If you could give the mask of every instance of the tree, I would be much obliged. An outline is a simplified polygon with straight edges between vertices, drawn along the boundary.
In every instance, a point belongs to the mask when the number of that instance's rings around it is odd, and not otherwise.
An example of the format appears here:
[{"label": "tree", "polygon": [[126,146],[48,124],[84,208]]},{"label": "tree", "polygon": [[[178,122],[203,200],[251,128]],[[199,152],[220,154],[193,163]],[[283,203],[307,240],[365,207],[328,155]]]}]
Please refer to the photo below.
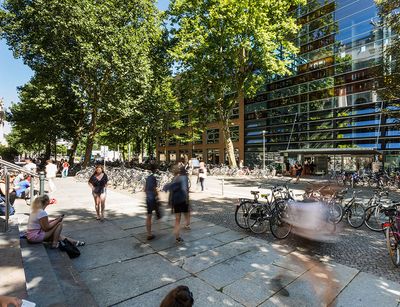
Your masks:
[{"label": "tree", "polygon": [[299,27],[293,14],[288,13],[304,0],[283,0],[279,1],[265,0],[246,1],[242,0],[211,1],[189,0],[172,0],[170,7],[170,16],[173,29],[171,34],[175,44],[170,52],[177,64],[177,71],[180,78],[186,78],[192,85],[189,93],[195,98],[193,107],[198,108],[209,114],[215,110],[217,117],[222,124],[224,137],[230,167],[236,167],[233,144],[230,135],[230,118],[233,108],[244,99],[244,95],[253,96],[264,86],[268,77],[277,74],[283,75],[290,74],[289,66],[298,50],[295,46],[294,39]]},{"label": "tree", "polygon": [[85,164],[89,161],[95,137],[102,130],[130,116],[144,100],[152,76],[149,57],[150,46],[160,38],[160,22],[158,13],[153,0],[138,0],[134,1],[112,0],[107,1],[85,0],[78,1],[68,0],[39,0],[31,1],[5,0],[0,15],[1,37],[5,38],[17,57],[21,57],[36,73],[50,73],[67,83],[79,100],[88,123],[86,142]]},{"label": "tree", "polygon": [[398,124],[400,124],[400,38],[398,34],[400,31],[400,0],[375,0],[376,3],[379,9],[379,14],[385,35],[393,34],[390,38],[390,44],[384,46],[382,60],[382,64],[378,66],[378,70],[377,74],[381,82],[381,89],[377,91],[381,97],[388,102],[386,112],[390,117],[395,118]]}]

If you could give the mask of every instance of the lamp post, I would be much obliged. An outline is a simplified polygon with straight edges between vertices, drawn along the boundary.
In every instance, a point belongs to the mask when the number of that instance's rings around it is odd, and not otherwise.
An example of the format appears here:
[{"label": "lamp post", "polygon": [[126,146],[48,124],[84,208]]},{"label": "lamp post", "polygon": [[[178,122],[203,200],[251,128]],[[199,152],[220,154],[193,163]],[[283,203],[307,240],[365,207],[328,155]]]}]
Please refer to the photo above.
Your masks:
[{"label": "lamp post", "polygon": [[265,170],[265,135],[266,131],[264,130],[262,131],[263,137],[263,170]]}]

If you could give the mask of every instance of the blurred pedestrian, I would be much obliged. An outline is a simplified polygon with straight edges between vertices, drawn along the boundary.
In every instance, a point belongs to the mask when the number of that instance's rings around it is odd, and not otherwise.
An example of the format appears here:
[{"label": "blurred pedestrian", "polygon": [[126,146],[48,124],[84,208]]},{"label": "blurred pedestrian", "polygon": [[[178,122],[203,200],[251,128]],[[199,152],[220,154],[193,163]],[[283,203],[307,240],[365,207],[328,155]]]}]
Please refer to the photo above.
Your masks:
[{"label": "blurred pedestrian", "polygon": [[298,183],[303,170],[303,168],[300,162],[296,161],[294,166],[295,170],[296,181],[293,183]]},{"label": "blurred pedestrian", "polygon": [[207,176],[207,170],[204,162],[200,162],[200,165],[198,173],[198,180],[200,183],[201,187],[201,191],[204,191],[204,183],[205,179]]},{"label": "blurred pedestrian", "polygon": [[54,192],[56,189],[56,188],[54,181],[55,177],[56,179],[57,170],[57,166],[54,164],[53,164],[52,160],[47,160],[46,163],[47,163],[46,168],[46,176],[48,180],[49,184],[49,188],[50,192]]},{"label": "blurred pedestrian", "polygon": [[68,174],[70,165],[67,160],[65,160],[62,165],[62,177],[64,178],[68,177]]},{"label": "blurred pedestrian", "polygon": [[106,196],[106,192],[108,180],[108,176],[105,173],[102,165],[96,165],[95,171],[88,181],[88,183],[91,189],[95,204],[96,216],[96,220],[104,221],[104,215]]},{"label": "blurred pedestrian", "polygon": [[27,158],[25,161],[26,163],[23,168],[28,171],[32,173],[36,173],[37,167],[37,166],[35,163],[34,164],[30,158]]},{"label": "blurred pedestrian", "polygon": [[153,162],[150,166],[151,173],[146,179],[146,183],[145,187],[146,199],[147,213],[146,222],[147,240],[151,240],[156,237],[152,234],[152,228],[151,230],[152,222],[152,212],[155,211],[158,219],[162,218],[161,217],[160,206],[158,198],[157,185],[157,180],[154,174],[157,170],[156,166]]},{"label": "blurred pedestrian", "polygon": [[181,214],[184,213],[186,221],[185,229],[190,229],[190,215],[189,211],[188,178],[184,167],[179,168],[177,165],[173,169],[174,177],[171,184],[167,188],[170,192],[169,200],[173,211],[175,214],[175,221],[174,232],[177,243],[181,243],[184,241],[180,236],[180,228]]}]

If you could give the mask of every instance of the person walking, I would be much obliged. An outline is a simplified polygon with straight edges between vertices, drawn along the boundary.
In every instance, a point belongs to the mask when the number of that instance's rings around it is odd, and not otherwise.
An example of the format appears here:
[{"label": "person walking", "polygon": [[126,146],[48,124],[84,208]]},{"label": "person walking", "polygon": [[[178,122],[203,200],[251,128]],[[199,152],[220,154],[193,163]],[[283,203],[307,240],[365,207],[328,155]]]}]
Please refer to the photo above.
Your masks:
[{"label": "person walking", "polygon": [[93,174],[89,179],[88,183],[91,189],[95,204],[96,216],[96,220],[104,221],[104,215],[106,196],[106,190],[108,181],[108,177],[105,173],[102,165],[97,165]]},{"label": "person walking", "polygon": [[174,232],[176,240],[176,243],[181,243],[184,241],[180,236],[180,230],[181,214],[184,213],[186,221],[185,229],[190,230],[190,221],[188,189],[188,179],[185,168],[180,168],[176,165],[173,170],[174,176],[171,184],[167,188],[170,192],[169,200],[173,211],[175,215],[175,221]]},{"label": "person walking", "polygon": [[296,161],[295,166],[294,164],[296,179],[297,180],[293,183],[298,183],[303,170],[303,168],[300,162]]},{"label": "person walking", "polygon": [[146,222],[147,240],[151,240],[156,237],[152,234],[152,228],[151,230],[152,222],[152,212],[155,211],[158,220],[161,216],[158,198],[157,185],[157,180],[154,174],[157,169],[155,164],[151,164],[150,167],[151,174],[146,178],[145,192],[146,194],[146,201],[147,211]]},{"label": "person walking", "polygon": [[62,176],[63,178],[67,178],[68,176],[69,169],[70,165],[67,160],[65,160],[62,165]]},{"label": "person walking", "polygon": [[57,170],[57,166],[54,164],[53,164],[52,160],[47,160],[46,171],[46,176],[48,180],[49,184],[49,188],[50,192],[54,192],[56,189],[56,188],[54,181],[55,177],[56,179]]},{"label": "person walking", "polygon": [[200,183],[201,187],[201,191],[204,191],[204,183],[205,179],[207,176],[207,169],[204,162],[200,162],[200,165],[198,173],[198,180]]}]

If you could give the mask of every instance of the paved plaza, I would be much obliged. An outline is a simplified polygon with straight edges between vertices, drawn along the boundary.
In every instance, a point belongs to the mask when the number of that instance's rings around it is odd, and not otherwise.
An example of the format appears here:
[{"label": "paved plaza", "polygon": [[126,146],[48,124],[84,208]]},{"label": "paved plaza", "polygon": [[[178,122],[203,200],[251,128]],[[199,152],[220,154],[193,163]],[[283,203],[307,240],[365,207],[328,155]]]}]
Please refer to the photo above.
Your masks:
[{"label": "paved plaza", "polygon": [[[238,197],[249,196],[249,191],[258,187],[256,181],[245,181],[225,180],[223,194],[221,180],[208,177],[206,191],[199,192],[193,183],[191,196],[193,213],[192,230],[182,230],[183,244],[176,245],[172,232],[173,218],[167,209],[162,220],[154,225],[155,240],[146,241],[144,193],[131,194],[127,191],[108,190],[106,222],[102,223],[95,220],[93,201],[87,183],[76,182],[73,178],[56,179],[58,190],[52,195],[58,199],[57,205],[47,207],[49,215],[66,214],[63,232],[73,238],[86,241],[87,245],[81,248],[81,257],[71,260],[63,252],[25,243],[22,239],[20,245],[28,299],[36,302],[38,306],[158,306],[165,295],[177,285],[187,285],[193,293],[196,306],[322,306],[324,301],[337,306],[399,306],[400,290],[398,269],[393,268],[384,246],[383,234],[370,232],[363,228],[356,230],[343,226],[337,242],[328,244],[306,242],[294,236],[282,241],[275,240],[270,233],[257,236],[239,229],[234,222],[234,212]],[[0,246],[11,258],[0,263],[1,269],[9,273],[0,275],[0,294],[25,293],[21,287],[21,267],[11,265],[13,260],[17,263],[16,241],[11,239],[11,234],[0,236]],[[18,214],[12,219],[22,231],[26,224],[29,207],[19,200],[17,207]],[[301,192],[303,185],[298,185],[295,192]],[[166,200],[167,195],[162,193],[162,200]],[[10,276],[19,277],[11,282]]]}]

